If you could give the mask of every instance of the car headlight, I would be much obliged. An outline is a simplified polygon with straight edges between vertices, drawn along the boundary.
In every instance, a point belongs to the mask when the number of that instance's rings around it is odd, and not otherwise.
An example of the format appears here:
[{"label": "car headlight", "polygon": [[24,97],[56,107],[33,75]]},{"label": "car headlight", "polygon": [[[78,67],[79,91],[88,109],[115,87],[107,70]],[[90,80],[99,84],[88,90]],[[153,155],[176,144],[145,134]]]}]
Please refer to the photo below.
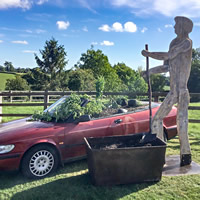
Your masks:
[{"label": "car headlight", "polygon": [[12,145],[0,145],[0,154],[8,153],[9,152],[13,150],[15,146],[16,145],[10,144]]}]

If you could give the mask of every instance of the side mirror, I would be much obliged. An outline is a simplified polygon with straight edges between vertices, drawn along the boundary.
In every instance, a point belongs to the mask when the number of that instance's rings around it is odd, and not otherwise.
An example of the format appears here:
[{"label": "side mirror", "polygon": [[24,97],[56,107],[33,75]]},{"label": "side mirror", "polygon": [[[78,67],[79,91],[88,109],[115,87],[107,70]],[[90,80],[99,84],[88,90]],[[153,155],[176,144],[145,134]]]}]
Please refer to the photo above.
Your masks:
[{"label": "side mirror", "polygon": [[75,122],[75,123],[86,122],[91,120],[91,119],[90,115],[83,115],[79,117]]}]

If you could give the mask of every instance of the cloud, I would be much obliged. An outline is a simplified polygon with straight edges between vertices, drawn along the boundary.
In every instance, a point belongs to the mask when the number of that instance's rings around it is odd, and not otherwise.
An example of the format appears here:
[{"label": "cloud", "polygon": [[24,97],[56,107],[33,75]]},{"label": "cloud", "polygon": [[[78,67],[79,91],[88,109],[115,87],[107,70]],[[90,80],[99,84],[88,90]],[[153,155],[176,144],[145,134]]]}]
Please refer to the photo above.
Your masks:
[{"label": "cloud", "polygon": [[126,22],[123,27],[123,25],[121,23],[117,22],[116,22],[111,25],[113,26],[110,26],[106,24],[105,24],[98,28],[100,30],[106,32],[114,31],[117,32],[132,32],[132,33],[137,31],[137,27],[136,24],[135,24],[132,22]]},{"label": "cloud", "polygon": [[116,23],[113,23],[111,30],[115,31],[116,32],[123,32],[124,31],[123,28],[122,24],[118,22],[114,22]]},{"label": "cloud", "polygon": [[11,41],[11,43],[18,44],[22,44],[27,45],[28,43],[28,42],[24,40],[25,41],[21,41],[17,40],[19,41]]},{"label": "cloud", "polygon": [[78,0],[78,1],[82,7],[86,8],[92,12],[96,14],[97,13],[96,10],[93,9],[93,6],[95,6],[95,0],[94,2],[89,0]]},{"label": "cloud", "polygon": [[1,0],[0,3],[0,9],[18,8],[26,9],[30,9],[31,8],[33,4],[41,5],[46,2],[48,2],[48,0],[39,0],[35,1],[31,0]]},{"label": "cloud", "polygon": [[48,0],[38,0],[36,3],[36,4],[41,5],[45,3],[46,2],[48,2]]},{"label": "cloud", "polygon": [[88,32],[88,29],[85,25],[82,30],[85,32]]},{"label": "cloud", "polygon": [[32,5],[32,1],[28,0],[1,0],[0,3],[0,9],[14,8],[18,8],[29,9]]},{"label": "cloud", "polygon": [[57,25],[59,30],[66,30],[69,26],[70,25],[69,21],[64,22],[66,21],[57,21],[56,23]]},{"label": "cloud", "polygon": [[164,32],[160,29],[162,28],[157,28],[158,32]]},{"label": "cloud", "polygon": [[124,30],[127,32],[136,32],[137,31],[137,27],[136,24],[135,24],[132,22],[126,22],[124,25]]},{"label": "cloud", "polygon": [[3,40],[0,40],[0,43],[3,43]]},{"label": "cloud", "polygon": [[165,28],[173,28],[173,25],[169,24],[167,24],[166,23]]},{"label": "cloud", "polygon": [[148,29],[149,28],[143,27],[144,28],[140,31],[143,33],[145,33]]},{"label": "cloud", "polygon": [[104,41],[100,43],[100,45],[105,46],[113,46],[114,44],[114,42],[112,42],[104,40]]},{"label": "cloud", "polygon": [[31,54],[37,53],[37,51],[31,50],[24,50],[21,52],[26,53],[33,53]]},{"label": "cloud", "polygon": [[28,29],[24,31],[27,33],[31,33],[30,34],[36,33],[39,34],[47,32],[45,31],[47,30],[40,29],[32,30]]},{"label": "cloud", "polygon": [[103,25],[97,29],[104,31],[105,32],[110,32],[111,30],[111,28],[106,24]]},{"label": "cloud", "polygon": [[28,29],[24,31],[28,33],[33,33],[33,31]]},{"label": "cloud", "polygon": [[30,14],[26,16],[25,15],[25,19],[29,20],[29,21],[44,22],[49,22],[50,20],[51,17],[52,19],[52,15],[45,13],[32,13]]},{"label": "cloud", "polygon": [[92,46],[97,45],[98,45],[98,42],[92,42],[91,45],[94,45]]},{"label": "cloud", "polygon": [[137,15],[153,15],[157,13],[161,14],[168,17],[173,17],[179,15],[183,15],[189,17],[200,17],[200,1],[198,0],[148,0],[105,0],[108,2],[113,6],[118,7],[126,7],[130,8],[133,13]]},{"label": "cloud", "polygon": [[47,30],[40,29],[36,29],[35,32],[38,34],[47,32],[45,31]]}]

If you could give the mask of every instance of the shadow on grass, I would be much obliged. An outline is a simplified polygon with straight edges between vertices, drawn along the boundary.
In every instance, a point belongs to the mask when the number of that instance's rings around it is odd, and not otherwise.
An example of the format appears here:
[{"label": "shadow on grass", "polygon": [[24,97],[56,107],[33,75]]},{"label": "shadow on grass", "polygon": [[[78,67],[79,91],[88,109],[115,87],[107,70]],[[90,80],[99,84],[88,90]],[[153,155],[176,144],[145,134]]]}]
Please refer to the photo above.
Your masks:
[{"label": "shadow on grass", "polygon": [[137,192],[155,184],[155,182],[151,183],[139,184],[133,184],[117,186],[103,187],[97,187],[93,186],[90,180],[89,173],[85,173],[87,174],[79,175],[75,176],[56,180],[50,183],[44,184],[40,186],[32,188],[22,192],[17,193],[10,199],[14,200],[31,199],[37,200],[38,199],[58,200],[56,199],[62,200],[75,199],[80,200],[78,199],[85,200],[94,200],[92,199],[99,200],[105,199],[110,200],[119,199],[129,194]]},{"label": "shadow on grass", "polygon": [[19,171],[1,171],[0,174],[0,190],[7,189],[15,186],[20,184],[24,184],[30,182],[32,182],[32,180],[25,179]]},{"label": "shadow on grass", "polygon": [[[7,189],[22,184],[31,183],[35,181],[42,181],[42,179],[36,179],[38,180],[33,179],[29,179],[23,176],[21,172],[19,171],[0,171],[0,190]],[[67,174],[74,173],[78,172],[82,170],[86,170],[87,168],[87,164],[86,160],[81,160],[83,161],[78,161],[66,164],[65,165],[64,167],[60,167],[57,171],[58,172],[51,173],[53,174],[47,177],[53,177],[57,175]]]},{"label": "shadow on grass", "polygon": [[1,173],[0,176],[0,200],[6,199],[19,200],[39,200],[43,199],[54,200],[60,199],[59,200],[77,199],[86,200],[100,200],[104,199],[111,200],[119,199],[130,194],[134,196],[136,192],[140,191],[157,183],[156,182],[139,184],[132,184],[115,186],[103,187],[97,187],[92,184],[90,178],[89,173],[87,173],[87,161],[81,161],[74,163],[66,164],[64,168],[59,169],[58,172],[50,176],[45,179],[37,180],[30,180],[23,177],[21,173],[17,172]]}]

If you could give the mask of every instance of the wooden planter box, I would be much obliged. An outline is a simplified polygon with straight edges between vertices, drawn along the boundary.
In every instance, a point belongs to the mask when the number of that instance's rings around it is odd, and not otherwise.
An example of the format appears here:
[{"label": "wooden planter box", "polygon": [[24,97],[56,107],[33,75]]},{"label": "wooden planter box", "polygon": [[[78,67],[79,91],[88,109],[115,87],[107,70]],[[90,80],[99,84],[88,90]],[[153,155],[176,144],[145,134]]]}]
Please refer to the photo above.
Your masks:
[{"label": "wooden planter box", "polygon": [[141,134],[137,134],[124,136],[116,136],[96,138],[83,138],[85,139],[87,154],[89,172],[94,185],[113,185],[133,183],[137,183],[153,181],[160,181],[161,179],[163,166],[165,162],[166,143],[155,136],[154,140],[151,141],[142,146],[137,146],[145,135],[142,132]]}]

